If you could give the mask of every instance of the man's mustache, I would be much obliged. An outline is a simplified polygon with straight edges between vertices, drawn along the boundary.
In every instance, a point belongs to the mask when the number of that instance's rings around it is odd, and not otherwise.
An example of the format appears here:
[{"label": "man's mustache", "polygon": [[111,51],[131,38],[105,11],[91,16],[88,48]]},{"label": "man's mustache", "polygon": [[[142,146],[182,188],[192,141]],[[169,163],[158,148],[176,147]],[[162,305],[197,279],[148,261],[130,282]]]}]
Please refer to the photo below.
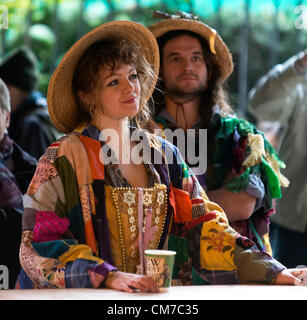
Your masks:
[{"label": "man's mustache", "polygon": [[193,73],[185,73],[183,74],[178,76],[178,79],[181,79],[187,77],[192,77],[196,79],[198,79],[198,75],[197,75]]}]

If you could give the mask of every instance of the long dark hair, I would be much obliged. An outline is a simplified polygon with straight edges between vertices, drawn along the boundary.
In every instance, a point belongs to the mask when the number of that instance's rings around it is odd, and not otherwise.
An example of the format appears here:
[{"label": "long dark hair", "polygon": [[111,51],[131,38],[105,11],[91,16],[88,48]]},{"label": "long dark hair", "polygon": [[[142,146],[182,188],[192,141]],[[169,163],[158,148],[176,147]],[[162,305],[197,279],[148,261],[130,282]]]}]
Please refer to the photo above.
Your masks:
[{"label": "long dark hair", "polygon": [[[201,100],[201,107],[199,111],[201,116],[201,126],[208,129],[210,126],[210,121],[214,106],[218,105],[222,115],[233,114],[233,111],[228,102],[228,95],[223,86],[221,79],[220,67],[217,65],[216,58],[211,52],[208,44],[205,39],[196,33],[186,30],[174,30],[166,33],[157,39],[159,45],[160,55],[160,64],[162,67],[163,59],[163,50],[167,42],[182,35],[186,35],[195,38],[200,42],[203,52],[204,58],[207,64],[208,74],[212,74],[208,84],[207,89],[203,92]],[[164,83],[159,79],[156,90],[154,91],[153,96],[154,103],[153,110],[154,114],[157,115],[165,105]]]},{"label": "long dark hair", "polygon": [[[202,93],[199,111],[201,117],[200,122],[200,128],[207,129],[207,144],[208,158],[212,159],[215,149],[215,137],[216,129],[213,125],[211,119],[213,115],[213,108],[218,105],[221,116],[226,116],[234,113],[228,102],[228,95],[225,89],[224,89],[219,65],[217,63],[216,56],[211,53],[209,46],[206,40],[196,33],[186,30],[174,30],[166,33],[157,39],[159,45],[160,57],[160,67],[162,66],[163,58],[163,49],[168,41],[183,35],[186,35],[197,39],[201,45],[205,61],[207,65],[208,72],[211,76],[206,90]],[[154,103],[152,107],[153,111],[152,111],[155,116],[165,107],[165,94],[163,81],[159,78],[155,89],[152,96]]]}]

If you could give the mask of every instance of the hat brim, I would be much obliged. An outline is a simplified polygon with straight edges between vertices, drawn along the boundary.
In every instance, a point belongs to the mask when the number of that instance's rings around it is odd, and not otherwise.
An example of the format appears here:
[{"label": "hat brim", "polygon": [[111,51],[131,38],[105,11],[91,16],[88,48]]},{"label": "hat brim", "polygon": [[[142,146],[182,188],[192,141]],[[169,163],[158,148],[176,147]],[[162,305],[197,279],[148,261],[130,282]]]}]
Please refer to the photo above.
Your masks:
[{"label": "hat brim", "polygon": [[[74,71],[80,59],[87,49],[93,44],[99,41],[112,38],[121,39],[136,43],[152,67],[156,75],[158,75],[159,69],[159,49],[155,38],[151,32],[144,25],[129,21],[113,21],[104,24],[94,29],[86,34],[75,43],[66,53],[51,77],[48,88],[47,98],[49,114],[52,121],[57,129],[64,133],[68,133],[72,131],[85,120],[85,115],[83,111],[79,109],[76,103],[72,88],[72,82]],[[148,101],[153,91],[156,83],[152,83],[151,90],[146,98]]]},{"label": "hat brim", "polygon": [[221,82],[223,82],[229,77],[233,70],[233,62],[231,53],[227,46],[215,30],[211,28],[207,25],[197,20],[177,18],[172,18],[160,21],[154,24],[149,27],[150,30],[154,35],[157,39],[163,35],[170,31],[181,30],[185,30],[193,32],[200,35],[202,37],[207,41],[210,47],[211,51],[215,51],[214,56],[217,64],[220,70],[221,76]]}]

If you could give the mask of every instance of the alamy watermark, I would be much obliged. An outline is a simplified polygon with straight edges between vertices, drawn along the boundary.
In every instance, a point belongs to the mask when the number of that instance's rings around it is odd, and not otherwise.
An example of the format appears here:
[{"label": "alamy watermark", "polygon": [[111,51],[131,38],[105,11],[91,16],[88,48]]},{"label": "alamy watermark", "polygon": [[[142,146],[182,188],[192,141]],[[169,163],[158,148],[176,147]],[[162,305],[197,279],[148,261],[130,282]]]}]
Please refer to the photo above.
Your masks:
[{"label": "alamy watermark", "polygon": [[[99,159],[104,165],[113,164],[128,164],[132,163],[137,164],[145,163],[160,164],[164,163],[165,161],[169,164],[182,163],[183,157],[187,156],[184,160],[192,167],[194,174],[201,175],[205,173],[207,168],[207,129],[189,129],[185,131],[179,128],[174,131],[168,128],[164,130],[158,129],[154,129],[154,135],[159,136],[163,136],[169,142],[177,146],[182,157],[174,153],[171,146],[166,141],[165,146],[166,151],[165,154],[165,158],[161,152],[154,152],[152,155],[150,136],[146,130],[134,130],[131,134],[130,141],[137,142],[131,150],[130,143],[123,143],[120,151],[120,140],[119,133],[113,129],[105,129],[101,131],[99,138],[100,141],[107,142],[102,147],[99,154]],[[121,154],[121,159],[118,159],[117,155]]]},{"label": "alamy watermark", "polygon": [[295,28],[299,29],[299,30],[303,29],[307,29],[307,6],[305,5],[300,5],[295,7],[295,13],[299,15],[297,17],[295,20]]},{"label": "alamy watermark", "polygon": [[0,30],[3,29],[8,29],[8,8],[6,6],[2,5],[0,5]]},{"label": "alamy watermark", "polygon": [[4,265],[0,265],[0,289],[9,289],[9,271],[8,267]]}]

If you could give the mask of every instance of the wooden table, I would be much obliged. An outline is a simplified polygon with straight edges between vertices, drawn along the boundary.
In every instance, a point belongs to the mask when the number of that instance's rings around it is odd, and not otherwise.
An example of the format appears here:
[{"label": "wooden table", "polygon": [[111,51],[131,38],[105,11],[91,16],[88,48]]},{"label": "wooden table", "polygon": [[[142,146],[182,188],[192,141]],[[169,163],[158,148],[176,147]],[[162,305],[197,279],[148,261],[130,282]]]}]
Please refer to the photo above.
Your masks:
[{"label": "wooden table", "polygon": [[0,300],[112,300],[116,301],[121,300],[181,300],[189,301],[196,300],[307,300],[307,286],[287,286],[265,285],[213,285],[209,286],[197,286],[171,287],[168,292],[155,294],[131,293],[120,292],[108,289],[51,289],[29,290],[0,290]]}]

